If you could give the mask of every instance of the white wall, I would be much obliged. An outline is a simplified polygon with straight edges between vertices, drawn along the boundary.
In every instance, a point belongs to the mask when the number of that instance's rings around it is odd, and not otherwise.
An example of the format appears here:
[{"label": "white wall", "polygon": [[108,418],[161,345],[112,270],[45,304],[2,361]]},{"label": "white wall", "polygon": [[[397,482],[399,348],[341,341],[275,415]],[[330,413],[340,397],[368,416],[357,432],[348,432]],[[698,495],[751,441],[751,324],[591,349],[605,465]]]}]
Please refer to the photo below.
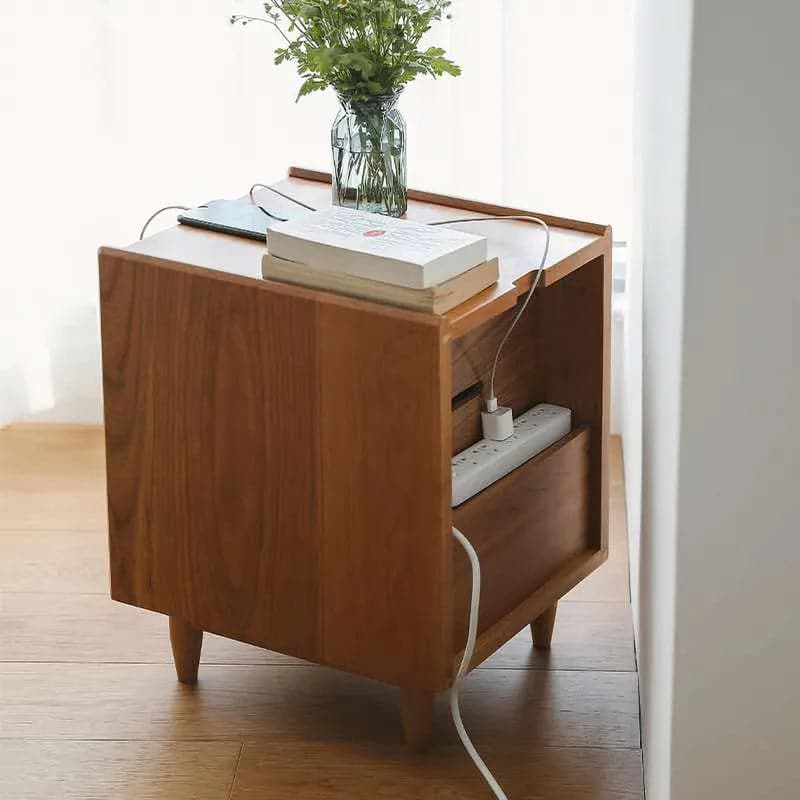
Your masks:
[{"label": "white wall", "polygon": [[[616,390],[622,409],[620,417],[625,485],[629,556],[629,572],[635,641],[639,646],[639,560],[641,532],[642,460],[642,411],[643,261],[641,251],[644,215],[643,197],[645,137],[645,121],[650,118],[647,87],[649,80],[648,56],[652,53],[647,26],[653,24],[643,0],[636,3],[632,28],[632,73],[634,77],[632,88],[632,199],[631,234],[627,256],[621,370],[617,366]],[[612,349],[612,380],[615,371]],[[615,388],[612,383],[612,409]]]},{"label": "white wall", "polygon": [[676,607],[674,742],[675,797],[784,798],[800,792],[800,690],[796,681],[800,661],[800,521],[800,374],[800,107],[798,103],[800,6],[795,0],[773,0],[767,4],[727,0],[723,10],[715,0],[698,0],[695,9],[691,106],[682,414],[678,533],[678,593]]},{"label": "white wall", "polygon": [[[671,796],[674,615],[676,586],[675,537],[677,510],[677,480],[682,346],[681,323],[685,261],[685,212],[688,110],[689,106],[689,53],[692,0],[677,0],[670,4],[650,0],[643,5],[639,27],[641,34],[639,50],[643,89],[639,98],[641,163],[637,182],[641,204],[639,248],[643,280],[643,435],[641,539],[636,583],[632,588],[638,619],[638,647],[646,780],[649,800],[668,800]],[[635,503],[635,487],[628,488]]]},{"label": "white wall", "polygon": [[696,0],[669,4],[647,0],[643,30],[650,97],[645,136],[643,256],[644,268],[644,445],[640,642],[646,776],[649,800],[776,800],[796,796],[800,778],[800,694],[796,678],[800,658],[799,515],[800,450],[798,348],[800,221],[800,110],[798,103],[800,4],[793,0],[757,4],[744,0]]}]

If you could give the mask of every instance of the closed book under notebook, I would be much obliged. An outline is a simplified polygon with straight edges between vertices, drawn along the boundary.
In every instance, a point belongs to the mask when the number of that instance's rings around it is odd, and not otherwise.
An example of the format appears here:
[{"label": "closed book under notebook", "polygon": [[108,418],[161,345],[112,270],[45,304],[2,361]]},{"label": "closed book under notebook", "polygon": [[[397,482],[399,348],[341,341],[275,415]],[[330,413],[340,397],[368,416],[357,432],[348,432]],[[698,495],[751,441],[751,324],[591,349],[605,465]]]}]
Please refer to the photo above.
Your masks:
[{"label": "closed book under notebook", "polygon": [[487,258],[487,238],[439,226],[432,226],[341,207],[331,207],[297,219],[271,225],[267,233],[268,248],[271,255],[321,271],[329,271],[412,289],[426,289],[446,282],[459,275],[484,263]]},{"label": "closed book under notebook", "polygon": [[262,273],[264,278],[316,288],[424,312],[443,314],[497,282],[499,275],[498,258],[491,259],[441,284],[423,289],[413,289],[363,278],[340,272],[319,269],[266,254],[262,261]]}]

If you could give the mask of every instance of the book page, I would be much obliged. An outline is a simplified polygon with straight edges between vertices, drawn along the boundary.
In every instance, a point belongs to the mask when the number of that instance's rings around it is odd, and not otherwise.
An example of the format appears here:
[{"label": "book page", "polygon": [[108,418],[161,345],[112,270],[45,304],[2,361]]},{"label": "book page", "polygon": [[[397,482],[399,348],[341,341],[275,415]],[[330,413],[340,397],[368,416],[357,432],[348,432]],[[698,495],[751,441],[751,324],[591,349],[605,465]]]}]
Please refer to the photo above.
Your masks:
[{"label": "book page", "polygon": [[285,224],[274,226],[277,230],[312,241],[421,264],[485,238],[437,226],[430,226],[349,209],[336,207]]}]

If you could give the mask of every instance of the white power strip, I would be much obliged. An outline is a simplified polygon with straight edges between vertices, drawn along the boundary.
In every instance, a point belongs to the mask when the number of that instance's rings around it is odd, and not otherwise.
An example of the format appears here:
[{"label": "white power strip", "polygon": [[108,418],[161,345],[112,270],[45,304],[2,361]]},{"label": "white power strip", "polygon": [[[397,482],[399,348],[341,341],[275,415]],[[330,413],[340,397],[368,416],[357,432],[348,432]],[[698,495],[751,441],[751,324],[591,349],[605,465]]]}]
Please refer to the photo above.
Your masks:
[{"label": "white power strip", "polygon": [[512,436],[502,441],[484,439],[452,458],[452,506],[456,507],[509,473],[569,433],[571,429],[571,413],[569,409],[549,404],[540,404],[522,413],[513,423],[514,431]]}]

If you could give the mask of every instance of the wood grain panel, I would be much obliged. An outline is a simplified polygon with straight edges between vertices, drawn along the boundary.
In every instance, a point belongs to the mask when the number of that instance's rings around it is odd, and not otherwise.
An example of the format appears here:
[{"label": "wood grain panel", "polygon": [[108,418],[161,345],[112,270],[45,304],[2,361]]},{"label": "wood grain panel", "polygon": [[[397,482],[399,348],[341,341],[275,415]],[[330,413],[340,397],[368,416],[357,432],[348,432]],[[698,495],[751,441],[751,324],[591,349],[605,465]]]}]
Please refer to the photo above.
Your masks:
[{"label": "wood grain panel", "polygon": [[[478,629],[479,634],[514,609],[573,557],[588,549],[589,433],[585,428],[574,432],[454,510],[452,520],[477,550],[481,565],[481,599]],[[471,574],[466,556],[460,549],[455,552],[454,575],[454,637],[456,642],[465,642],[468,620]]]},{"label": "wood grain panel", "polygon": [[[310,751],[307,747],[280,743],[246,742],[230,800],[295,800],[350,800],[355,797],[371,797],[389,800],[484,800],[490,796],[485,783],[461,748],[456,746],[436,747],[424,755],[409,756],[394,748],[369,744],[351,745],[338,744],[324,750]],[[546,798],[550,800],[641,800],[643,796],[641,753],[637,750],[608,750],[581,748],[505,748],[484,744],[482,750],[491,768],[510,798]],[[518,722],[509,726],[512,732],[520,728]]]},{"label": "wood grain panel", "polygon": [[[454,455],[482,438],[480,411],[489,394],[492,365],[498,348],[519,309],[517,304],[508,311],[451,342],[452,392],[454,396],[476,383],[483,383],[483,393],[479,401],[462,406],[452,413],[453,440],[452,453]],[[505,406],[510,406],[516,415],[541,402],[546,402],[546,377],[540,351],[551,344],[542,333],[541,322],[536,305],[527,310],[514,328],[504,346],[498,361],[495,377],[495,393]]]},{"label": "wood grain panel", "polygon": [[[0,664],[0,739],[114,739],[192,741],[248,738],[300,743],[311,748],[330,742],[381,743],[403,748],[397,689],[330,669],[311,667],[204,665],[197,688],[177,683],[172,665]],[[474,671],[463,686],[464,719],[479,747],[490,743],[499,748],[539,745],[573,747],[639,747],[637,676],[632,673],[594,673],[495,669]],[[447,694],[437,695],[434,728],[436,745],[459,743],[449,717]]]},{"label": "wood grain panel", "polygon": [[455,456],[477,442],[482,438],[481,411],[484,407],[484,400],[480,395],[462,405],[452,413],[452,434],[451,454]]},{"label": "wood grain panel", "polygon": [[441,318],[267,282],[231,281],[182,266],[108,251],[100,254],[112,586],[113,598],[178,617],[199,628],[396,683],[415,682],[419,688],[444,688],[449,670],[449,617],[443,610],[450,569],[449,512],[449,461],[442,443],[449,440],[449,369],[445,369]]},{"label": "wood grain panel", "polygon": [[449,384],[439,320],[426,325],[376,314],[369,307],[359,311],[333,306],[320,307],[321,437],[325,534],[323,544],[323,661],[404,686],[431,690],[444,688],[450,667],[449,623],[447,619],[450,549],[450,466],[442,443],[449,440]]},{"label": "wood grain panel", "polygon": [[4,742],[0,748],[0,798],[11,800],[140,800],[227,800],[242,746],[237,742],[170,742],[77,741],[41,742],[18,740]]},{"label": "wood grain panel", "polygon": [[608,550],[608,461],[610,378],[611,254],[609,240],[606,252],[567,277],[544,290],[537,310],[548,341],[558,343],[558,347],[544,347],[539,350],[545,376],[547,402],[572,408],[574,426],[587,425],[591,433],[590,462],[590,523],[593,545],[602,550]]},{"label": "wood grain panel", "polygon": [[[488,394],[491,367],[501,341],[518,311],[519,303],[496,318],[452,341],[452,391],[455,395],[479,381],[484,384],[484,391]],[[525,386],[532,383],[536,386],[537,375],[543,369],[537,364],[536,345],[539,296],[537,300],[522,316],[507,340],[500,357],[495,378],[497,395],[512,404],[516,393],[522,391],[528,395],[533,391]]]},{"label": "wood grain panel", "polygon": [[319,657],[317,558],[319,552],[317,418],[315,307],[308,299],[287,296],[101,253],[101,305],[112,587],[113,598],[180,617],[198,627],[308,658]]}]

